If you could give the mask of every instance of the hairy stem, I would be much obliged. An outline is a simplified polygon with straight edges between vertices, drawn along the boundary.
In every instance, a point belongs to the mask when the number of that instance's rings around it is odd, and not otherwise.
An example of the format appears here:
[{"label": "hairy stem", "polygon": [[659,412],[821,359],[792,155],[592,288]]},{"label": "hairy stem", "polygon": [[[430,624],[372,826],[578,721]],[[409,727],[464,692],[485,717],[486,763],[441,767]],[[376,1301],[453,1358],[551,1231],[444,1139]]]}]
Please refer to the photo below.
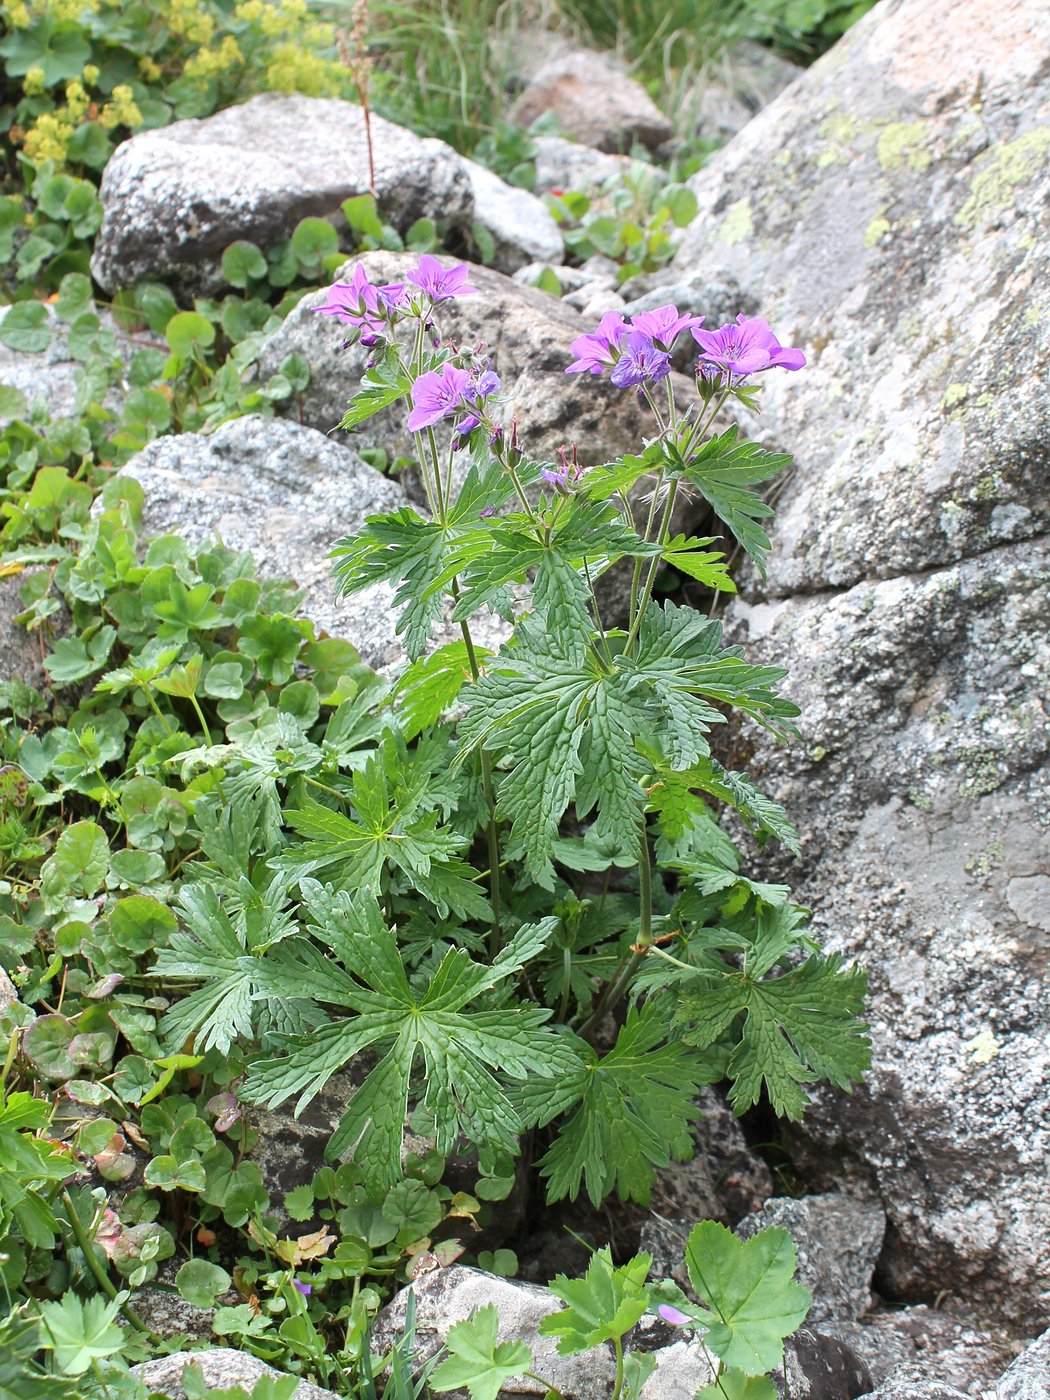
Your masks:
[{"label": "hairy stem", "polygon": [[605,1016],[616,1009],[629,987],[635,973],[647,955],[652,943],[652,874],[647,835],[643,828],[639,845],[639,883],[640,905],[638,940],[625,953],[591,1013],[577,1032],[586,1040]]},{"label": "hairy stem", "polygon": [[[661,556],[656,556],[651,562],[645,583],[638,597],[633,620],[624,650],[625,655],[630,654],[635,642],[651,596]],[[678,487],[678,478],[671,481],[668,491],[663,518],[658,536],[658,542],[661,546],[666,543]]]},{"label": "hairy stem", "polygon": [[[501,948],[501,906],[499,844],[491,764],[488,754],[482,747],[480,754],[482,784],[488,815],[486,838],[488,853],[490,896],[492,915],[489,944],[490,957],[495,959]],[[465,620],[460,623],[473,682],[478,682],[480,669],[468,624]],[[454,579],[452,589],[455,598],[459,597],[458,583]]]}]

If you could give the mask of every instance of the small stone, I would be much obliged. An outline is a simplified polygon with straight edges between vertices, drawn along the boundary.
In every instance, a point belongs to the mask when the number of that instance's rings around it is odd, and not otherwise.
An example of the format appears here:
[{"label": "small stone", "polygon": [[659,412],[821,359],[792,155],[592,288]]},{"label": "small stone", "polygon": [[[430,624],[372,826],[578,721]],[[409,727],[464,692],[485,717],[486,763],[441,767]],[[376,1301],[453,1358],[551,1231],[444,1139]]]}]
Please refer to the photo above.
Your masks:
[{"label": "small stone", "polygon": [[544,203],[526,190],[508,184],[486,168],[465,158],[463,164],[470,178],[474,202],[474,223],[485,229],[492,238],[495,248],[491,264],[497,271],[510,274],[530,263],[560,263],[565,252],[562,236],[556,222]]},{"label": "small stone", "polygon": [[774,1381],[782,1400],[853,1400],[871,1391],[872,1379],[866,1366],[847,1344],[805,1326],[785,1340],[785,1358],[783,1367],[774,1373]]},{"label": "small stone", "polygon": [[673,136],[673,126],[659,110],[640,83],[629,77],[615,61],[606,55],[576,48],[555,58],[539,69],[512,108],[511,119],[526,127],[548,113],[553,114],[564,135],[603,152],[627,152],[636,140],[654,151]]},{"label": "small stone", "polygon": [[556,192],[594,193],[610,182],[620,182],[630,171],[632,162],[630,157],[603,153],[579,142],[551,136],[536,136],[535,141],[535,163],[536,173],[533,189],[537,195]]},{"label": "small stone", "polygon": [[868,1310],[872,1304],[871,1281],[885,1231],[885,1213],[876,1205],[852,1199],[840,1193],[792,1199],[784,1197],[768,1199],[759,1211],[743,1219],[736,1230],[745,1240],[767,1227],[777,1226],[788,1230],[795,1242],[798,1255],[797,1279],[814,1295],[807,1321],[817,1323],[829,1318],[855,1319]]},{"label": "small stone", "polygon": [[[250,1393],[262,1375],[277,1378],[282,1374],[248,1353],[228,1348],[214,1348],[210,1350],[175,1353],[132,1367],[132,1373],[145,1384],[147,1391],[167,1397],[171,1400],[187,1400],[182,1383],[183,1369],[189,1365],[198,1367],[207,1385],[217,1391],[239,1386]],[[337,1400],[335,1393],[301,1380],[291,1400]]]}]

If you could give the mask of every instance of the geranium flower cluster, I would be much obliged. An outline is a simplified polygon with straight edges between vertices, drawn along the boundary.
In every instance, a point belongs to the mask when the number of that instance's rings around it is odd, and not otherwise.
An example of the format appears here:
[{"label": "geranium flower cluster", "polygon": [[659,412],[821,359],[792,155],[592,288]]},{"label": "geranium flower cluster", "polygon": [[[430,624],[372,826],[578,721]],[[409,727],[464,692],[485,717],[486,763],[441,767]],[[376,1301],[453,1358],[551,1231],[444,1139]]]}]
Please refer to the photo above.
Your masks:
[{"label": "geranium flower cluster", "polygon": [[782,346],[766,321],[741,314],[735,323],[728,323],[715,332],[703,330],[704,317],[683,315],[671,304],[640,313],[628,321],[617,311],[604,315],[594,333],[577,338],[570,347],[575,358],[564,372],[600,374],[608,368],[611,381],[620,387],[642,386],[660,381],[670,373],[672,353],[679,335],[688,330],[700,348],[696,369],[697,378],[709,384],[714,380],[729,389],[740,388],[752,375],[776,367],[797,371],[807,362],[802,351]]},{"label": "geranium flower cluster", "polygon": [[367,346],[374,345],[383,334],[401,319],[416,317],[427,319],[434,306],[456,297],[476,293],[477,289],[469,285],[467,265],[460,264],[450,269],[444,267],[436,257],[425,253],[416,267],[407,272],[404,282],[376,285],[371,282],[361,262],[355,266],[349,283],[337,283],[327,289],[326,302],[313,309],[318,313],[361,328],[360,341]]}]

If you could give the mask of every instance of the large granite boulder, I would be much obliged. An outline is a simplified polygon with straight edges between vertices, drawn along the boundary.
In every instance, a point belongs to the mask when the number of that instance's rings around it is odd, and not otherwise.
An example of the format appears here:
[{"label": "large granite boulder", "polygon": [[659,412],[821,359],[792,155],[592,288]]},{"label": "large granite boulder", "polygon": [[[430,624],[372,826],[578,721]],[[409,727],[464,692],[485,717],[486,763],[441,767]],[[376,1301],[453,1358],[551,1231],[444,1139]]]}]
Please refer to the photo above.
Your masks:
[{"label": "large granite boulder", "polygon": [[[224,423],[213,435],[185,434],[156,439],[121,469],[139,481],[145,491],[144,534],[151,536],[176,532],[197,548],[219,537],[228,547],[252,552],[264,577],[291,578],[305,589],[304,612],[319,630],[352,641],[365,661],[380,670],[396,667],[404,658],[404,645],[396,633],[392,588],[383,582],[345,599],[336,594],[328,555],[336,540],[359,529],[367,515],[400,509],[407,501],[400,487],[361,460],[357,453],[313,429],[281,420],[251,416]],[[484,613],[471,626],[478,644],[497,649],[506,634],[506,625]],[[446,641],[459,636],[459,627],[449,624]]]},{"label": "large granite boulder", "polygon": [[1050,1060],[1044,977],[1050,889],[1050,811],[1048,458],[1050,337],[1045,272],[1050,236],[1050,10],[1039,0],[886,0],[756,119],[695,180],[702,213],[684,237],[673,280],[736,280],[788,343],[806,347],[812,363],[801,375],[768,376],[761,432],[797,459],[782,489],[767,582],[751,577],[727,620],[757,660],[789,666],[788,692],[803,706],[802,742],[786,750],[754,741],[755,776],[789,807],[804,833],[805,859],[790,874],[822,940],[868,966],[875,1068],[854,1097],[822,1092],[796,1138],[797,1155],[829,1186],[845,1181],[876,1190],[890,1220],[877,1284],[892,1297],[930,1301],[945,1291],[1033,1331],[1050,1303]]},{"label": "large granite boulder", "polygon": [[[100,191],[105,213],[91,261],[95,279],[109,291],[155,277],[194,290],[215,290],[221,283],[219,264],[223,250],[236,239],[248,239],[265,248],[289,236],[302,217],[339,217],[343,200],[369,191],[368,152],[362,108],[347,101],[268,93],[204,119],[192,119],[137,134],[117,148],[105,170]],[[376,194],[382,215],[402,232],[420,217],[430,217],[452,230],[468,227],[474,210],[471,183],[462,161],[445,142],[420,137],[375,115],[372,120]]]}]

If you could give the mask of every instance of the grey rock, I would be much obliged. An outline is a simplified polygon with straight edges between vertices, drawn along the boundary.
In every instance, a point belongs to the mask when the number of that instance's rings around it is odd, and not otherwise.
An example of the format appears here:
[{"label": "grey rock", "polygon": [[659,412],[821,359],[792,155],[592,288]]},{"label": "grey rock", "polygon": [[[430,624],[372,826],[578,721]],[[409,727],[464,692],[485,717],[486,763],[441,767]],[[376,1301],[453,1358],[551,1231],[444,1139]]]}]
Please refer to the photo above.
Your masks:
[{"label": "grey rock", "polygon": [[[346,198],[369,191],[369,171],[363,114],[359,106],[341,100],[268,93],[204,119],[186,120],[135,135],[116,149],[105,170],[100,191],[105,214],[91,261],[95,279],[110,291],[156,276],[190,289],[214,290],[222,284],[219,263],[224,248],[237,239],[249,239],[265,249],[290,235],[302,217],[340,217],[340,205]],[[469,226],[473,207],[470,180],[461,160],[444,142],[419,137],[379,117],[372,116],[376,193],[383,216],[402,232],[421,216],[439,220],[452,230]]]},{"label": "grey rock", "polygon": [[507,184],[491,171],[473,161],[463,159],[470,180],[474,204],[474,222],[482,226],[493,239],[495,250],[491,265],[498,271],[509,274],[532,262],[560,263],[565,251],[562,236],[556,222],[544,203],[526,190]]},{"label": "grey rock", "polygon": [[[17,389],[25,396],[29,413],[38,409],[54,420],[81,416],[88,404],[78,399],[78,387],[85,364],[71,354],[69,346],[69,325],[60,320],[52,307],[47,307],[51,336],[47,349],[37,352],[16,351],[0,343],[0,384]],[[101,325],[100,335],[102,342],[111,345],[113,362],[129,366],[135,347],[135,338],[120,331],[108,310],[100,309],[98,314]],[[105,397],[105,407],[119,409],[120,394],[112,390]],[[10,308],[0,306],[0,323]],[[0,427],[12,419],[0,416]]]},{"label": "grey rock", "polygon": [[[610,1393],[615,1372],[611,1350],[600,1349],[565,1358],[556,1353],[556,1338],[541,1336],[537,1330],[542,1319],[563,1306],[544,1288],[503,1279],[461,1265],[428,1272],[409,1286],[416,1299],[416,1356],[422,1363],[437,1353],[451,1325],[469,1317],[474,1309],[493,1303],[499,1310],[499,1340],[522,1340],[533,1349],[535,1372],[551,1382],[567,1400],[592,1400]],[[403,1333],[409,1289],[403,1289],[376,1317],[372,1334],[373,1349],[384,1353]],[[514,1377],[505,1383],[501,1395],[543,1395],[546,1388],[525,1377]]]},{"label": "grey rock", "polygon": [[[367,515],[400,508],[406,500],[400,487],[364,463],[355,452],[315,431],[283,420],[252,416],[227,422],[210,437],[192,433],[157,439],[129,461],[121,471],[139,481],[145,492],[144,532],[149,535],[178,532],[194,547],[218,537],[229,547],[253,552],[263,577],[291,578],[306,590],[304,611],[318,629],[351,641],[371,666],[390,669],[404,658],[404,646],[396,633],[391,588],[383,583],[347,599],[336,595],[328,555],[335,540],[358,529]],[[478,641],[483,645],[499,644],[506,632],[502,625],[479,618]]]},{"label": "grey rock", "polygon": [[563,264],[551,267],[546,263],[533,262],[519,269],[513,275],[512,280],[519,285],[535,287],[541,275],[549,268],[557,278],[563,292],[576,290],[591,280],[581,267],[568,267]]},{"label": "grey rock", "polygon": [[798,1198],[777,1197],[766,1201],[760,1210],[741,1221],[736,1230],[745,1239],[773,1225],[787,1229],[794,1239],[798,1254],[797,1280],[812,1292],[813,1302],[807,1320],[813,1324],[834,1318],[853,1320],[868,1310],[872,1304],[871,1280],[885,1232],[885,1215],[880,1207],[836,1193]]},{"label": "grey rock", "polygon": [[674,1163],[658,1172],[652,1195],[652,1209],[659,1218],[690,1222],[689,1227],[704,1219],[715,1219],[732,1226],[744,1217],[760,1208],[773,1192],[772,1178],[767,1164],[748,1147],[737,1119],[722,1096],[706,1087],[697,1098],[703,1114],[693,1131],[694,1155],[688,1163]]},{"label": "grey rock", "polygon": [[762,45],[750,41],[742,43],[727,51],[706,67],[700,79],[682,98],[682,108],[698,140],[721,144],[737,134],[755,115],[798,77],[804,71]]},{"label": "grey rock", "polygon": [[[816,1183],[852,1182],[877,1195],[890,1220],[879,1279],[891,1296],[918,1302],[937,1291],[967,1300],[1029,1332],[1046,1316],[1050,1291],[1050,1212],[1047,1007],[1041,988],[1045,967],[1044,905],[1029,897],[1050,869],[1050,725],[1046,712],[1050,659],[1046,622],[1050,583],[1050,541],[1005,546],[947,569],[858,585],[845,592],[733,607],[730,632],[754,660],[788,667],[788,693],[802,706],[801,742],[786,749],[758,742],[751,770],[759,784],[787,803],[805,839],[805,861],[791,872],[797,899],[814,910],[813,933],[828,946],[868,967],[874,1066],[853,1096],[822,1089],[791,1139],[797,1166]],[[760,867],[767,876],[786,867],[768,861]]]},{"label": "grey rock", "polygon": [[596,150],[591,146],[553,136],[536,136],[535,141],[535,163],[536,173],[533,188],[536,195],[556,191],[594,192],[608,183],[620,180],[630,171],[632,160],[626,156],[609,154]]},{"label": "grey rock", "polygon": [[966,1393],[958,1390],[952,1386],[937,1379],[922,1365],[904,1368],[900,1376],[869,1392],[865,1400],[967,1400]]},{"label": "grey rock", "polygon": [[570,49],[543,65],[534,75],[511,109],[511,119],[527,127],[544,115],[552,113],[564,135],[602,152],[627,152],[635,140],[654,150],[672,137],[674,128],[638,82],[628,76],[612,57],[584,49]]},{"label": "grey rock", "polygon": [[[1039,0],[886,0],[751,122],[692,182],[701,208],[675,257],[674,277],[736,281],[788,344],[803,344],[812,362],[802,374],[769,374],[763,393],[762,438],[794,454],[796,466],[778,487],[778,514],[767,582],[745,574],[744,602],[726,610],[734,640],[748,640],[755,660],[789,667],[788,693],[802,706],[802,743],[777,752],[759,739],[752,773],[798,820],[806,856],[789,875],[820,939],[868,968],[875,1067],[852,1097],[824,1089],[792,1138],[798,1166],[820,1190],[847,1184],[878,1197],[889,1219],[878,1279],[889,1296],[916,1302],[946,1292],[1030,1334],[1050,1311],[1050,1205],[1047,1029],[1044,883],[1050,875],[1050,731],[1045,702],[1050,668],[1045,622],[1050,585],[1048,465],[1050,320],[1031,309],[1050,244],[1049,12]],[[756,866],[767,877],[788,868],[768,854]]]},{"label": "grey rock", "polygon": [[866,1366],[847,1344],[807,1327],[798,1330],[785,1341],[785,1357],[783,1367],[772,1375],[781,1400],[854,1400],[871,1389],[872,1379]]},{"label": "grey rock", "polygon": [[994,1400],[1050,1400],[1050,1329],[1044,1333],[1015,1360],[1002,1376],[994,1390]]},{"label": "grey rock", "polygon": [[1050,317],[1032,310],[1050,245],[1050,130],[1044,114],[1050,95],[1050,10],[1039,0],[889,0],[871,11],[829,52],[759,114],[690,181],[701,206],[676,255],[673,274],[739,282],[786,344],[802,346],[811,361],[804,372],[769,374],[763,394],[762,437],[793,453],[797,463],[780,499],[780,521],[765,590],[771,597],[835,587],[943,566],[1010,541],[1039,536],[1050,523],[1050,497],[1045,489],[1050,420]]},{"label": "grey rock", "polygon": [[0,968],[0,1013],[18,1002],[17,990],[4,968]]},{"label": "grey rock", "polygon": [[[173,1400],[186,1400],[181,1375],[188,1364],[198,1367],[207,1385],[214,1389],[225,1389],[240,1385],[249,1392],[263,1375],[277,1377],[282,1374],[248,1353],[227,1348],[215,1348],[210,1350],[175,1353],[132,1367],[132,1373],[144,1383],[148,1391],[166,1396]],[[334,1393],[304,1380],[300,1382],[294,1393],[293,1400],[336,1400]]]},{"label": "grey rock", "polygon": [[986,1331],[967,1317],[921,1305],[907,1308],[879,1308],[866,1315],[861,1322],[826,1321],[821,1324],[821,1331],[848,1344],[868,1367],[875,1385],[882,1385],[900,1376],[907,1377],[918,1365],[944,1383],[976,1396],[990,1388],[1002,1370],[1004,1358],[1011,1353],[1008,1338]]}]

